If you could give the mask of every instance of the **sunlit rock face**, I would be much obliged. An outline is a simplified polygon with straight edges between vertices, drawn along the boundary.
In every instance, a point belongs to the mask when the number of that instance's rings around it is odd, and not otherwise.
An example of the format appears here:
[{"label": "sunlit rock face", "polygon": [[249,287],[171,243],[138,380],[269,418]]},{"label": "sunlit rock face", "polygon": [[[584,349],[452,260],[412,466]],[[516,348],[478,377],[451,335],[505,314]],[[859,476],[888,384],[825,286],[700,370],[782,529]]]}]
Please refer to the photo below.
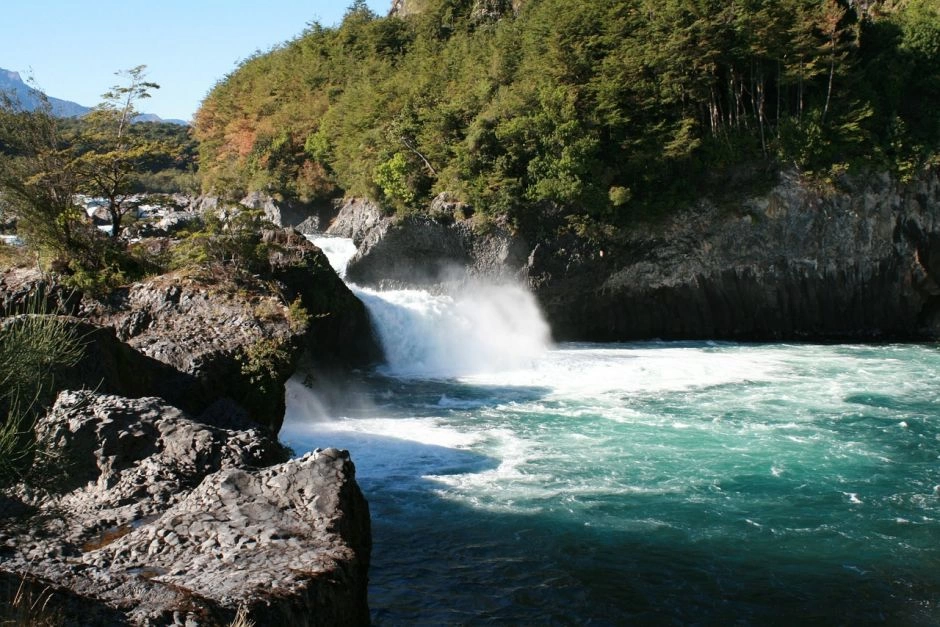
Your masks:
[{"label": "sunlit rock face", "polygon": [[[476,0],[471,12],[471,17],[477,21],[489,21],[497,19],[512,12],[518,12],[526,0]],[[393,0],[389,15],[401,17],[420,13],[427,10],[429,4],[428,0]]]},{"label": "sunlit rock face", "polygon": [[371,541],[368,505],[355,481],[355,470],[347,452],[326,448],[289,461],[283,446],[262,429],[224,429],[203,424],[157,398],[132,399],[89,392],[62,392],[52,410],[36,426],[37,437],[59,452],[55,461],[68,471],[51,469],[46,490],[23,489],[4,498],[0,510],[0,584],[48,590],[48,605],[69,624],[169,624],[176,620],[206,624],[230,624],[240,607],[256,625],[360,625],[369,623],[366,588]]}]

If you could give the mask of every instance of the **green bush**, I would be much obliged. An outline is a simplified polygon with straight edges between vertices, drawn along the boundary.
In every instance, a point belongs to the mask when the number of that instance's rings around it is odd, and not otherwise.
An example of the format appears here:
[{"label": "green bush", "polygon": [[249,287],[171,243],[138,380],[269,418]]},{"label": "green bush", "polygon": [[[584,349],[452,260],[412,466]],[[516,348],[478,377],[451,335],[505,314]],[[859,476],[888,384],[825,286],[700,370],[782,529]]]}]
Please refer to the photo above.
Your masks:
[{"label": "green bush", "polygon": [[[0,325],[0,419],[0,488],[5,487],[24,476],[35,460],[37,450],[33,429],[36,420],[51,404],[57,391],[55,379],[58,374],[76,364],[83,351],[83,339],[72,324],[59,316],[30,313],[4,319]],[[30,309],[40,311],[38,304]]]}]

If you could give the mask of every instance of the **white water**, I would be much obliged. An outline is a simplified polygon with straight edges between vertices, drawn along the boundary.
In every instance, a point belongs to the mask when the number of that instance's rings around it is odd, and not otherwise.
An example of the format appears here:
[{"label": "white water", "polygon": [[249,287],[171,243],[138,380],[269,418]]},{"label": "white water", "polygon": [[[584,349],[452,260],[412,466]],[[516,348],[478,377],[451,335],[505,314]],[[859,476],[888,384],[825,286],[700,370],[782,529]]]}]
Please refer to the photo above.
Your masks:
[{"label": "white water", "polygon": [[331,237],[321,236],[323,237],[309,237],[309,239],[322,250],[327,257],[331,265],[341,278],[345,278],[348,263],[356,253],[357,247],[350,238]]},{"label": "white water", "polygon": [[[382,372],[391,376],[431,378],[446,378],[481,373],[503,372],[531,367],[548,349],[551,343],[550,331],[532,295],[518,285],[469,281],[454,287],[446,293],[434,294],[421,290],[377,291],[350,285],[356,295],[366,304],[386,357]],[[348,262],[356,252],[356,247],[349,238],[312,238],[312,241],[325,252],[340,276],[344,276]]]}]

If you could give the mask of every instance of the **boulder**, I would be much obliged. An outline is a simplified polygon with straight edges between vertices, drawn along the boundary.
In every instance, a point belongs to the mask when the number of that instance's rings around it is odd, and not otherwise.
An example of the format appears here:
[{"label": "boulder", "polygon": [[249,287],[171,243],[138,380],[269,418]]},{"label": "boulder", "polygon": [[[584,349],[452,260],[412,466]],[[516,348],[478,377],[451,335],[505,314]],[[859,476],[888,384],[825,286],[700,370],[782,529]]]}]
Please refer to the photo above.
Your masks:
[{"label": "boulder", "polygon": [[194,422],[182,412],[154,398],[129,399],[86,392],[62,392],[51,412],[35,426],[39,440],[60,454],[45,474],[47,488],[22,487],[17,495],[22,507],[0,510],[0,580],[46,591],[48,607],[70,624],[229,624],[240,607],[256,625],[295,625],[368,624],[366,577],[371,546],[368,506],[355,482],[355,469],[346,452],[329,448],[288,462],[283,447],[261,430],[223,430]]},{"label": "boulder", "polygon": [[181,274],[170,274],[156,277],[114,290],[105,300],[85,299],[81,317],[97,325],[114,329],[117,337],[139,353],[170,367],[175,374],[165,379],[177,386],[166,397],[192,413],[199,414],[220,399],[229,399],[245,409],[253,421],[277,431],[284,411],[283,386],[296,362],[298,332],[292,330],[287,308],[278,294],[260,282],[248,290],[254,294],[247,296],[231,280],[209,282]]},{"label": "boulder", "polygon": [[320,223],[320,212],[316,209],[298,202],[287,200],[278,200],[271,196],[262,192],[255,191],[250,193],[238,203],[248,209],[262,210],[267,220],[279,227],[299,227],[303,225],[305,229],[318,228]]},{"label": "boulder", "polygon": [[366,199],[356,198],[351,198],[343,201],[337,214],[331,222],[325,233],[332,236],[350,238],[358,246],[371,230],[385,223],[389,220],[384,211],[375,203]]},{"label": "boulder", "polygon": [[347,266],[347,278],[358,285],[384,287],[432,287],[442,283],[459,282],[471,277],[502,281],[518,281],[527,261],[528,248],[524,240],[502,224],[491,224],[484,228],[478,226],[469,207],[450,200],[443,194],[435,199],[431,207],[431,216],[415,215],[402,218],[386,217],[374,203],[360,200],[346,201],[326,234],[352,238],[360,249]]},{"label": "boulder", "polygon": [[82,294],[64,285],[53,276],[44,274],[36,267],[10,268],[0,273],[0,317],[14,315],[33,313],[52,313],[64,315],[74,315],[78,310]]},{"label": "boulder", "polygon": [[300,338],[301,345],[318,367],[359,367],[371,365],[382,359],[382,351],[373,331],[369,317],[364,305],[350,290],[333,269],[324,253],[299,232],[291,229],[264,231],[263,240],[273,248],[269,258],[271,266],[271,277],[280,284],[282,297],[289,302],[299,300],[309,317],[309,321]]}]

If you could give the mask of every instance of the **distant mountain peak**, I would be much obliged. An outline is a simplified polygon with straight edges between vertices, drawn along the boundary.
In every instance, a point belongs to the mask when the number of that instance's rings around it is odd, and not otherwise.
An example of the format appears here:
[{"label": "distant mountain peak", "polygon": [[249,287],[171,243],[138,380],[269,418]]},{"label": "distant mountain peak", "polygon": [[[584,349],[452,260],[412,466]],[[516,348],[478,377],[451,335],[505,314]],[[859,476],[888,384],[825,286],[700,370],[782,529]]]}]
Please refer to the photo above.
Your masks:
[{"label": "distant mountain peak", "polygon": [[[43,93],[23,81],[21,76],[18,72],[0,68],[0,92],[5,92],[26,111],[33,111],[40,107],[43,101]],[[74,102],[46,96],[53,116],[60,117],[80,117],[90,112],[91,108]],[[186,121],[173,119],[165,120],[153,113],[141,113],[134,121],[170,123],[188,125]]]},{"label": "distant mountain peak", "polygon": [[[23,81],[18,72],[0,68],[0,91],[5,92],[25,110],[32,111],[40,107],[43,101],[43,94]],[[46,98],[51,108],[52,114],[58,117],[79,117],[86,114],[91,109],[77,103],[48,96]]]}]

